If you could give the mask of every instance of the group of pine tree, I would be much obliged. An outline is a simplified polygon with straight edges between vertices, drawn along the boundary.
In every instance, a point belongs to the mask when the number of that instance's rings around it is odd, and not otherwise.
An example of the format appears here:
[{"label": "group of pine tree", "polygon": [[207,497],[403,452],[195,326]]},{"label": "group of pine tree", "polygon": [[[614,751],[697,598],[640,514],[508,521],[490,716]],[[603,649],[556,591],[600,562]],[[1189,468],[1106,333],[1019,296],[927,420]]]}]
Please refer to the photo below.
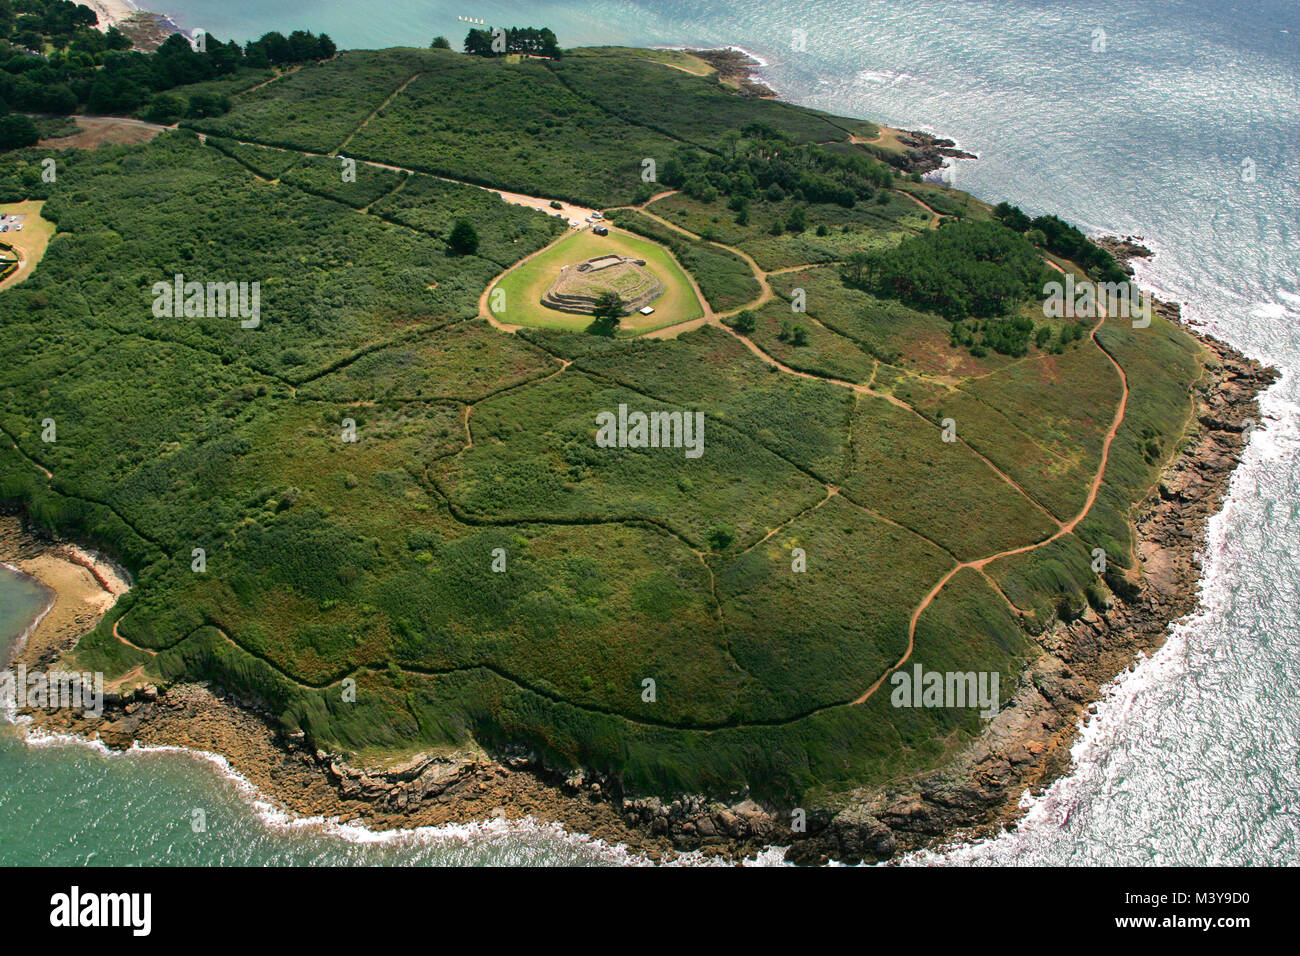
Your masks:
[{"label": "group of pine tree", "polygon": [[[465,54],[492,57],[521,54],[558,59],[563,55],[556,36],[550,28],[513,27],[505,28],[471,29],[465,39],[463,47]],[[441,45],[435,40],[434,47],[445,46],[445,41]]]}]

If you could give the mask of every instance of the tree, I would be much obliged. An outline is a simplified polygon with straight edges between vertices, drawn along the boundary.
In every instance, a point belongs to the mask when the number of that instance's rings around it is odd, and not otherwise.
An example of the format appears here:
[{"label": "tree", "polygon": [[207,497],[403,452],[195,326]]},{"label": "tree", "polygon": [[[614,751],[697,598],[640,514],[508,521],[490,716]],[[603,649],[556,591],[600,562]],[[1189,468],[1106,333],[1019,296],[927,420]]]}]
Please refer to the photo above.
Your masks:
[{"label": "tree", "polygon": [[999,203],[993,210],[994,216],[1000,220],[1006,225],[1018,232],[1025,232],[1030,226],[1031,220],[1021,209],[1004,201]]},{"label": "tree", "polygon": [[440,35],[435,37],[434,37],[430,44],[430,49],[439,49],[450,50],[451,46],[449,40],[444,36]]},{"label": "tree", "polygon": [[746,335],[752,334],[755,330],[757,325],[756,315],[752,310],[746,309],[740,312],[733,318],[729,324],[736,332]]},{"label": "tree", "polygon": [[[549,28],[515,27],[505,29],[494,27],[489,29],[473,29],[468,32],[464,44],[464,51],[468,54],[490,57],[512,54],[525,54],[559,59],[562,55],[556,36]],[[501,36],[505,43],[493,48],[494,36]]]},{"label": "tree", "polygon": [[199,118],[222,115],[230,110],[231,104],[229,97],[223,94],[203,93],[194,93],[189,100],[186,116],[190,118]]},{"label": "tree", "polygon": [[107,49],[121,51],[130,49],[133,45],[132,41],[115,26],[111,26],[105,33]]},{"label": "tree", "polygon": [[449,234],[448,243],[450,250],[456,255],[471,255],[477,252],[479,238],[476,231],[468,220],[462,218],[456,220]]},{"label": "tree", "polygon": [[467,34],[463,44],[464,52],[468,54],[487,57],[496,56],[492,49],[492,35],[490,31],[481,29],[470,29]]},{"label": "tree", "polygon": [[719,524],[711,527],[707,533],[708,543],[713,550],[720,552],[725,550],[733,544],[735,539],[735,531],[731,526],[724,524]]},{"label": "tree", "polygon": [[790,340],[792,345],[798,347],[807,346],[809,339],[809,334],[807,328],[802,325],[797,324],[792,327]]},{"label": "tree", "polygon": [[594,320],[588,330],[595,334],[613,336],[617,331],[621,319],[627,307],[618,293],[607,289],[598,296],[593,311]]},{"label": "tree", "polygon": [[28,117],[20,115],[0,116],[0,150],[5,150],[25,147],[35,145],[39,138],[39,134],[32,120]]},{"label": "tree", "polygon": [[844,260],[844,281],[853,286],[860,286],[867,273],[867,268],[871,263],[871,253],[859,249],[849,253],[849,258]]},{"label": "tree", "polygon": [[303,62],[315,59],[320,55],[319,40],[308,31],[302,30],[295,30],[287,37],[293,61]]},{"label": "tree", "polygon": [[790,232],[801,233],[807,229],[807,217],[806,208],[801,205],[792,208],[787,218],[786,227]]},{"label": "tree", "polygon": [[738,150],[739,144],[741,139],[741,135],[739,131],[734,129],[728,129],[720,136],[720,142],[724,155],[730,159],[734,159]]},{"label": "tree", "polygon": [[184,116],[188,105],[184,97],[171,93],[159,93],[154,96],[143,115],[144,119],[155,123],[168,124],[176,122]]}]

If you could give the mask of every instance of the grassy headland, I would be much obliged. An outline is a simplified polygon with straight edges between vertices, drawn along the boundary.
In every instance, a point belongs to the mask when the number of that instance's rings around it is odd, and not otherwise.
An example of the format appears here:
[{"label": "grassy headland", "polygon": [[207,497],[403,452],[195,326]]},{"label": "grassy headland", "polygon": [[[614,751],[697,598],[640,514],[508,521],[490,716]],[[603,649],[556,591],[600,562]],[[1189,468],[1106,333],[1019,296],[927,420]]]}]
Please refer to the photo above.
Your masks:
[{"label": "grassy headland", "polygon": [[[40,178],[42,151],[11,152],[0,165],[0,201],[39,200],[58,230],[38,269],[0,296],[0,329],[9,359],[0,371],[0,499],[21,502],[33,523],[96,543],[120,559],[138,581],[118,618],[82,639],[77,659],[162,682],[204,678],[265,702],[285,729],[320,746],[364,755],[477,742],[611,775],[627,793],[750,792],[783,805],[936,768],[985,726],[972,708],[897,709],[877,687],[904,660],[938,670],[998,671],[1008,699],[1049,623],[1105,605],[1140,573],[1129,515],[1180,443],[1203,358],[1198,342],[1168,321],[1045,319],[1036,305],[1045,255],[1067,249],[1069,234],[1016,227],[970,196],[919,182],[855,140],[868,123],[734,92],[689,58],[618,49],[571,50],[560,60],[471,57],[440,49],[345,52],[238,91],[222,116],[192,116],[148,144],[59,154],[57,182]],[[559,235],[553,215],[502,202],[481,186],[607,209],[681,301],[661,313],[700,326],[664,341],[585,336],[565,314],[511,336],[490,326],[478,303],[496,283],[532,310],[549,260],[578,261],[610,241],[577,234],[512,272]],[[708,448],[698,460],[649,449],[595,447],[595,414],[620,406],[705,415]],[[228,316],[155,317],[150,289],[180,273],[194,282],[259,281],[262,311],[256,329]],[[477,248],[453,252],[448,239],[458,220],[472,220]],[[1105,548],[1108,572],[1093,570],[1094,548]],[[707,312],[677,264],[700,286]]]}]

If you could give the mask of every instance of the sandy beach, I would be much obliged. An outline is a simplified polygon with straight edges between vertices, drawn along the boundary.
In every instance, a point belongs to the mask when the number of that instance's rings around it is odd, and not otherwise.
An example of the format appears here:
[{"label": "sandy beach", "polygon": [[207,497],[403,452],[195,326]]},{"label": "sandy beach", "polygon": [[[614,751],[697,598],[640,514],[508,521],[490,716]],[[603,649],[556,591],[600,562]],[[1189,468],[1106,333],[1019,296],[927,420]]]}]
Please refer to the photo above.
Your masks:
[{"label": "sandy beach", "polygon": [[54,603],[23,645],[14,649],[14,659],[31,666],[73,646],[80,637],[91,629],[130,586],[127,576],[105,559],[74,544],[42,541],[23,531],[20,520],[12,516],[1,516],[0,521],[0,561],[38,580],[54,593]]}]

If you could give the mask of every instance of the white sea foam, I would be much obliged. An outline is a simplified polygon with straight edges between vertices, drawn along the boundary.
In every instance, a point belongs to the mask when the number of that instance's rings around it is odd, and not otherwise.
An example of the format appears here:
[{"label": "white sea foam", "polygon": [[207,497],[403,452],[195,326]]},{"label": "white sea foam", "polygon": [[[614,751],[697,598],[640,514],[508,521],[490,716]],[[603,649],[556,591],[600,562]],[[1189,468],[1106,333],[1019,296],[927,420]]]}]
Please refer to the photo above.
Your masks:
[{"label": "white sea foam", "polygon": [[857,82],[890,85],[897,85],[912,79],[909,75],[905,73],[882,70],[865,69],[857,72],[854,77]]},{"label": "white sea foam", "polygon": [[[451,847],[471,847],[497,841],[521,841],[526,844],[548,841],[582,850],[593,862],[623,866],[655,866],[655,861],[626,847],[566,829],[562,824],[529,816],[517,819],[491,818],[412,828],[373,829],[356,820],[295,814],[262,792],[219,753],[177,746],[134,743],[129,750],[112,750],[101,741],[36,727],[27,716],[14,719],[12,712],[6,717],[18,725],[28,745],[34,748],[83,747],[109,759],[140,759],[164,754],[199,762],[214,770],[217,776],[231,784],[244,804],[267,830],[289,833],[309,833],[359,846],[388,846],[405,849]],[[732,862],[693,851],[682,853],[660,865],[679,866],[731,866]],[[784,847],[769,847],[740,863],[744,866],[783,865]]]},{"label": "white sea foam", "polygon": [[758,69],[769,67],[770,63],[765,59],[752,51],[743,47],[735,45],[728,45],[726,49],[744,54],[754,61]]}]

